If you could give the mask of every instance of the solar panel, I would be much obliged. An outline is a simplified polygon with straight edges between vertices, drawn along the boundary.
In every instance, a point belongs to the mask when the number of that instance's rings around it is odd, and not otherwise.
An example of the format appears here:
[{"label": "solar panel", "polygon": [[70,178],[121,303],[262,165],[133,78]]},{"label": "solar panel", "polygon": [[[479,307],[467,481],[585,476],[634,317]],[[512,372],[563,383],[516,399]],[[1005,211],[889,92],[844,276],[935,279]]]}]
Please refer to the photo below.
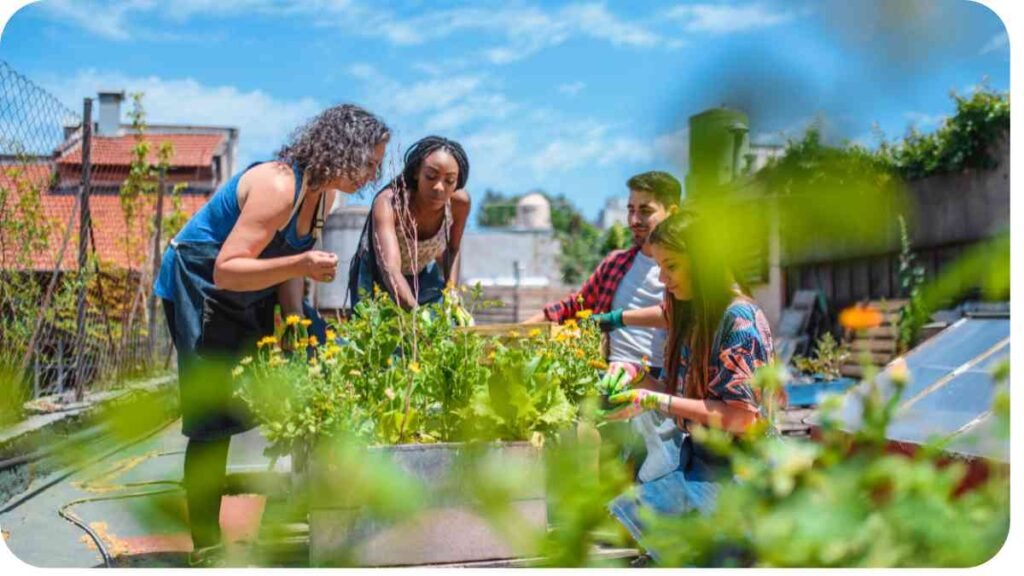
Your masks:
[{"label": "solar panel", "polygon": [[1009,462],[1009,439],[998,430],[996,418],[990,415],[964,433],[954,438],[945,449],[949,452],[966,456],[981,457],[1004,462]]},{"label": "solar panel", "polygon": [[[911,377],[903,395],[902,405],[888,431],[890,440],[920,444],[935,436],[946,437],[979,420],[992,406],[996,386],[991,376],[991,369],[1009,356],[1009,318],[969,318],[945,330],[909,353],[904,359]],[[866,390],[867,383],[861,383],[847,394],[841,414],[843,429],[856,430],[861,424],[861,396]],[[878,375],[877,381],[886,399],[893,392],[889,370]],[[979,431],[971,435],[964,434],[957,441],[970,443],[970,438],[983,433]],[[990,445],[985,451],[993,452]]]}]

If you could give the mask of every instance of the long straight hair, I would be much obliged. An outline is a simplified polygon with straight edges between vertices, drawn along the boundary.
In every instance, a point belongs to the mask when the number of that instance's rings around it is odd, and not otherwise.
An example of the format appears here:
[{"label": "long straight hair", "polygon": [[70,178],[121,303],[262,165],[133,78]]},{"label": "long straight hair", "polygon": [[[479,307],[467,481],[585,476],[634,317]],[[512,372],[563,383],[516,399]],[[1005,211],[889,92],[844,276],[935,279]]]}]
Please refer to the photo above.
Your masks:
[{"label": "long straight hair", "polygon": [[713,353],[714,338],[726,310],[737,295],[735,287],[739,284],[741,294],[750,294],[745,286],[738,283],[730,272],[726,250],[728,239],[716,238],[709,227],[691,208],[681,208],[662,221],[651,233],[648,242],[676,255],[690,257],[691,300],[685,301],[677,299],[667,289],[664,295],[669,326],[665,355],[665,388],[668,393],[678,394],[677,383],[682,363],[681,348],[684,343],[690,347],[689,365],[686,371],[682,395],[688,398],[702,399],[707,397],[710,361]]}]

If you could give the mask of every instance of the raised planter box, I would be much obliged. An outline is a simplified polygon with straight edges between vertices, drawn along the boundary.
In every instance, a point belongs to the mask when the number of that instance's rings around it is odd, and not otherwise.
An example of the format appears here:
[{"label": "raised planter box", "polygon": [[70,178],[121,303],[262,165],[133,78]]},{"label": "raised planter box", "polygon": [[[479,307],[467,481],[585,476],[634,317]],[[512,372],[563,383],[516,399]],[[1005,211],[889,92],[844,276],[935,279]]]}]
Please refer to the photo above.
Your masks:
[{"label": "raised planter box", "polygon": [[[298,484],[307,484],[309,491],[309,553],[311,566],[336,565],[346,560],[362,566],[403,566],[458,563],[505,559],[534,554],[532,550],[516,550],[475,511],[464,494],[457,491],[444,498],[437,496],[438,488],[459,483],[458,467],[465,444],[392,445],[368,450],[382,452],[406,474],[421,484],[430,499],[420,514],[394,524],[365,518],[360,503],[351,500],[345,490],[346,469],[333,462],[329,452],[319,452],[309,460],[305,472],[298,466]],[[513,497],[512,507],[531,528],[543,530],[547,527],[547,510],[541,451],[526,442],[492,444],[487,455],[498,458],[503,469],[540,472],[528,475],[536,481],[518,488]],[[343,551],[352,553],[347,559],[341,556]]]}]

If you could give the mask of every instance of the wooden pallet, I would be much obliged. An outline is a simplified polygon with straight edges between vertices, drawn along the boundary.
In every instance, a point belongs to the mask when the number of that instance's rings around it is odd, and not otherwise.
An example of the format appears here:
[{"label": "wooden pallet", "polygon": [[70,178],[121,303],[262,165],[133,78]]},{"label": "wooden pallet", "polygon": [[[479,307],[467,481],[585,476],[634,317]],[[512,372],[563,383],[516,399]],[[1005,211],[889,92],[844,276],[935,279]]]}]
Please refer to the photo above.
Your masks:
[{"label": "wooden pallet", "polygon": [[851,354],[845,363],[841,366],[840,371],[844,376],[859,378],[863,376],[863,370],[861,364],[863,354],[867,352],[871,364],[881,369],[895,358],[897,350],[899,310],[906,304],[908,300],[902,300],[872,301],[867,304],[882,312],[883,321],[880,326],[855,333],[847,333],[844,339],[850,344]]}]

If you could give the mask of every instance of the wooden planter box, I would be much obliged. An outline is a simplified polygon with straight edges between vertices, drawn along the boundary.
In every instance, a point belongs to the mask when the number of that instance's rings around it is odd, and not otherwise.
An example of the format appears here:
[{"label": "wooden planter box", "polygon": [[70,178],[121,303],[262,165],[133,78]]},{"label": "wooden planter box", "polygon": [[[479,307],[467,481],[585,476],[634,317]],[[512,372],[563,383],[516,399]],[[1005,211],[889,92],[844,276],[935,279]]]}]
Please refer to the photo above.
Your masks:
[{"label": "wooden planter box", "polygon": [[[348,500],[344,487],[346,472],[333,462],[329,452],[319,452],[308,460],[307,470],[298,469],[298,483],[309,487],[309,553],[311,566],[331,566],[345,560],[338,555],[345,549],[352,553],[348,560],[362,566],[407,566],[466,562],[514,558],[534,551],[514,550],[461,496],[451,496],[444,501],[433,495],[420,514],[396,523],[387,523],[365,518],[359,503]],[[435,494],[436,488],[454,480],[455,467],[464,444],[449,444],[400,445],[368,449],[382,452],[410,477],[421,483],[427,494]],[[544,530],[548,524],[543,473],[530,476],[538,479],[535,485],[521,486],[514,496],[513,509],[533,528]],[[543,472],[542,452],[526,442],[490,445],[491,455],[497,455],[503,465],[514,471],[529,467]]]}]

